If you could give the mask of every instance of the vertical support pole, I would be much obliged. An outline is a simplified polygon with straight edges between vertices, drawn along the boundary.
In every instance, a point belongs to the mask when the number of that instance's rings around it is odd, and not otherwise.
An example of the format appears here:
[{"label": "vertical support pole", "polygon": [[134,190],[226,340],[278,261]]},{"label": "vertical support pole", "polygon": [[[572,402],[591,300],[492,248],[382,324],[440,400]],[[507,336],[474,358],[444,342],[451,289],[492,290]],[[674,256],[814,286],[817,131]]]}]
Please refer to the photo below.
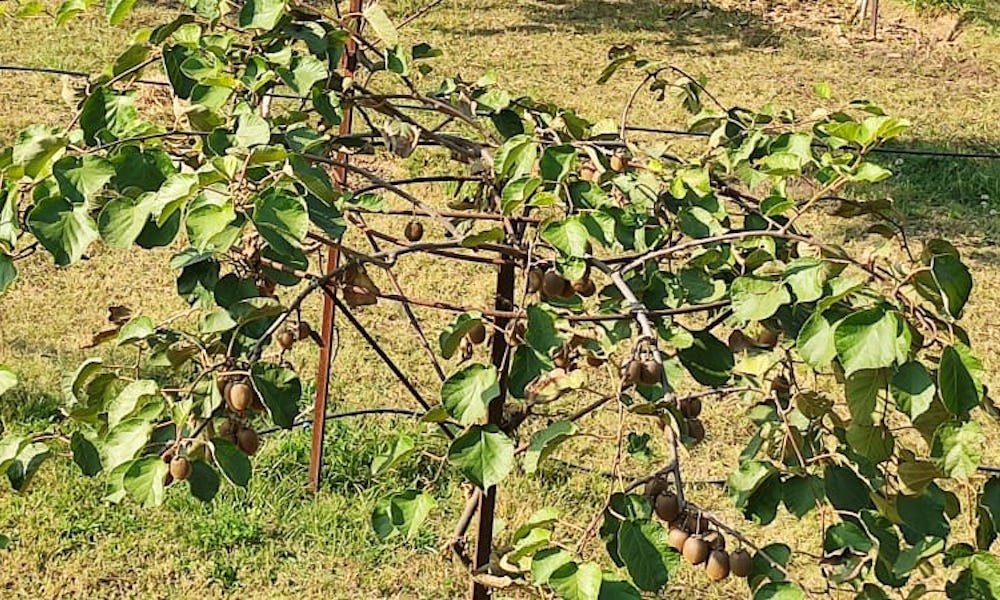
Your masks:
[{"label": "vertical support pole", "polygon": [[[334,303],[328,295],[323,295],[324,299],[320,333],[322,340],[316,382],[316,392],[313,412],[312,439],[308,477],[308,489],[314,493],[319,492],[323,455],[325,428],[325,418],[328,403],[334,328]],[[342,61],[343,75],[352,77],[357,67],[357,43],[352,37],[345,42],[345,51]],[[349,102],[344,109],[343,119],[339,129],[341,135],[349,135],[352,129],[353,107]],[[363,0],[350,0],[351,21],[354,27],[359,26]],[[339,261],[339,248],[331,247],[327,253],[326,272],[330,272],[337,268]],[[347,169],[339,165],[335,170],[335,181],[340,188],[345,188],[347,183]],[[348,156],[341,151],[336,158],[340,161],[347,162]]]},{"label": "vertical support pole", "polygon": [[872,35],[874,40],[878,39],[879,20],[880,6],[880,0],[872,0]]},{"label": "vertical support pole", "polygon": [[[500,394],[489,406],[488,417],[488,424],[501,424],[503,417],[504,403],[508,387],[509,364],[510,360],[508,344],[504,333],[511,319],[498,317],[494,323],[496,328],[492,338],[491,361],[498,371]],[[492,486],[481,495],[479,503],[475,556],[472,567],[474,571],[488,565],[492,548],[494,519],[497,497],[497,486]],[[513,262],[507,261],[500,266],[498,273],[495,306],[496,310],[511,311],[514,307],[515,269]],[[472,580],[470,594],[471,600],[487,600],[491,595],[490,589]]]}]

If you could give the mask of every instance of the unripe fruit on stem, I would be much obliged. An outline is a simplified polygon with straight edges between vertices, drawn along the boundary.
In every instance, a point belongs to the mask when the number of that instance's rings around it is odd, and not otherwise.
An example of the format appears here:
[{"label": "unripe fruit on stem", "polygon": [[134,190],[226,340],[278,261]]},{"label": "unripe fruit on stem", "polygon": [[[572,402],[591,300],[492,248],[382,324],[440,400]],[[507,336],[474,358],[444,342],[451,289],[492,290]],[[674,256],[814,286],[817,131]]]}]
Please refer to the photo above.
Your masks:
[{"label": "unripe fruit on stem", "polygon": [[690,419],[698,418],[702,410],[702,404],[700,399],[696,398],[682,398],[679,403],[679,408],[684,417]]},{"label": "unripe fruit on stem", "polygon": [[485,341],[487,332],[485,326],[481,323],[477,323],[473,328],[469,330],[468,335],[470,341],[475,344],[479,344]]},{"label": "unripe fruit on stem", "polygon": [[191,473],[192,468],[188,459],[182,456],[176,456],[170,461],[169,472],[174,480],[182,481],[188,479]]},{"label": "unripe fruit on stem", "polygon": [[680,506],[678,497],[673,492],[663,492],[656,497],[655,502],[655,511],[658,518],[668,523],[675,521],[680,514]]},{"label": "unripe fruit on stem", "polygon": [[422,239],[424,232],[423,225],[417,221],[409,221],[405,227],[404,232],[405,238],[411,242],[417,242]]},{"label": "unripe fruit on stem", "polygon": [[542,289],[544,274],[539,268],[533,268],[528,271],[527,278],[527,284],[526,288],[528,293],[535,293]]},{"label": "unripe fruit on stem", "polygon": [[561,297],[567,282],[555,271],[548,271],[544,274],[541,288],[544,295],[548,297]]},{"label": "unripe fruit on stem", "polygon": [[240,382],[232,385],[229,389],[229,393],[227,399],[229,405],[231,409],[237,412],[242,412],[246,410],[252,405],[254,393],[250,385],[244,382]]},{"label": "unripe fruit on stem", "polygon": [[710,553],[706,566],[706,573],[709,579],[713,581],[719,581],[723,580],[729,576],[731,568],[729,556],[726,552],[719,550],[715,550]]},{"label": "unripe fruit on stem", "polygon": [[640,379],[641,383],[648,385],[655,385],[661,382],[662,374],[663,374],[662,365],[651,359],[650,360],[646,360],[641,363]]},{"label": "unripe fruit on stem", "polygon": [[710,549],[707,543],[699,535],[691,535],[684,543],[682,553],[686,561],[692,565],[699,565],[705,562],[708,558]]},{"label": "unripe fruit on stem", "polygon": [[289,330],[285,330],[278,334],[277,339],[278,344],[283,350],[287,350],[291,349],[295,342],[295,335]]},{"label": "unripe fruit on stem", "polygon": [[574,291],[584,297],[592,297],[596,292],[596,286],[591,278],[584,278],[578,281],[572,283],[572,287]]},{"label": "unripe fruit on stem", "polygon": [[700,442],[704,439],[706,432],[703,424],[699,419],[695,418],[686,420],[687,429],[689,437],[696,443]]},{"label": "unripe fruit on stem", "polygon": [[625,366],[624,380],[627,385],[631,385],[637,383],[640,379],[642,368],[642,362],[634,359]]},{"label": "unripe fruit on stem", "polygon": [[733,552],[730,556],[730,565],[731,573],[738,577],[746,577],[751,573],[752,565],[752,560],[748,552],[742,548]]},{"label": "unripe fruit on stem", "polygon": [[239,431],[237,435],[237,444],[240,450],[249,455],[254,455],[257,451],[259,447],[259,438],[256,432],[253,429],[247,428]]},{"label": "unripe fruit on stem", "polygon": [[685,545],[690,536],[688,532],[678,527],[671,527],[668,533],[668,544],[678,552],[682,552]]}]

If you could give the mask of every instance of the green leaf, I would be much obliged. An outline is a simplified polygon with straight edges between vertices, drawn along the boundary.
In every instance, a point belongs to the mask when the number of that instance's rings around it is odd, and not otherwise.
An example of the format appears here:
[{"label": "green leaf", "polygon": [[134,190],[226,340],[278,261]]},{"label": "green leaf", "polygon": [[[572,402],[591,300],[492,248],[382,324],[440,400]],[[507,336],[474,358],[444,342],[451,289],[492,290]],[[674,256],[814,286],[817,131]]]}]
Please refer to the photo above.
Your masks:
[{"label": "green leaf", "polygon": [[117,93],[113,90],[101,86],[86,99],[81,108],[79,122],[84,134],[84,142],[91,147],[128,137],[137,133],[145,127],[135,107],[135,97],[130,93]]},{"label": "green leaf", "polygon": [[6,470],[9,483],[15,491],[23,492],[30,483],[38,469],[45,460],[51,456],[51,451],[44,443],[32,443],[23,446]]},{"label": "green leaf", "polygon": [[759,588],[753,595],[753,600],[804,600],[805,596],[801,588],[796,584],[789,582],[770,582]]},{"label": "green leaf", "polygon": [[30,440],[27,436],[17,436],[8,434],[0,438],[0,474],[7,471]]},{"label": "green leaf", "polygon": [[764,320],[774,315],[781,306],[791,302],[791,297],[787,289],[781,281],[774,281],[751,276],[745,276],[734,279],[730,291],[733,313],[734,317],[743,322]]},{"label": "green leaf", "polygon": [[443,330],[439,336],[439,341],[440,351],[443,358],[448,359],[452,357],[459,348],[462,340],[474,327],[482,323],[482,317],[480,312],[467,312],[457,315],[453,321]]},{"label": "green leaf", "polygon": [[14,371],[5,365],[0,364],[0,396],[12,389],[18,384],[18,379]]},{"label": "green leaf", "polygon": [[189,207],[185,222],[189,241],[194,248],[200,251],[223,250],[230,245],[235,236],[226,235],[230,225],[238,218],[232,202],[228,199],[216,199],[210,200],[205,196],[199,196]]},{"label": "green leaf", "polygon": [[310,55],[298,56],[293,60],[291,68],[279,67],[277,72],[282,81],[296,94],[305,96],[310,94],[314,85],[327,79],[329,73],[324,63]]},{"label": "green leaf", "polygon": [[371,465],[371,471],[373,475],[380,475],[390,470],[415,453],[415,443],[412,437],[405,435],[400,435],[387,453],[385,452],[375,456]]},{"label": "green leaf", "polygon": [[105,0],[105,11],[109,24],[113,26],[119,24],[129,15],[137,0]]},{"label": "green leaf", "polygon": [[973,281],[970,272],[958,256],[952,254],[936,255],[931,260],[931,273],[937,288],[940,292],[945,310],[956,319],[960,317],[972,291]]},{"label": "green leaf", "polygon": [[900,366],[892,378],[890,390],[900,409],[904,412],[913,420],[926,412],[930,407],[934,399],[936,388],[931,375],[921,363],[915,361],[911,361]]},{"label": "green leaf", "polygon": [[972,556],[966,568],[959,575],[955,581],[949,581],[946,586],[947,598],[952,599],[997,600],[1000,596],[1000,562],[995,555],[985,552],[978,552]]},{"label": "green leaf", "polygon": [[854,313],[841,320],[836,326],[834,337],[836,350],[847,376],[861,369],[875,369],[891,366],[897,358],[896,342],[898,333],[898,322],[893,313],[877,308]]},{"label": "green leaf", "polygon": [[943,350],[938,370],[938,388],[940,396],[946,408],[954,415],[965,415],[979,404],[980,400],[981,388],[959,350],[956,346],[949,346]]},{"label": "green leaf", "polygon": [[666,529],[659,523],[649,520],[627,520],[622,523],[618,536],[618,553],[625,565],[633,582],[643,591],[656,591],[662,588],[676,571],[680,563],[680,555],[669,546]]},{"label": "green leaf", "polygon": [[124,487],[127,492],[131,496],[145,508],[155,507],[162,504],[165,496],[165,480],[169,470],[169,465],[158,456],[154,455],[139,459],[133,462],[125,473],[123,481]]},{"label": "green leaf", "polygon": [[982,450],[985,446],[986,438],[983,434],[979,423],[972,421],[963,423],[952,421],[941,424],[935,433],[931,451],[931,455],[942,470],[950,476],[962,480],[966,480],[976,473],[982,459]]},{"label": "green leaf", "polygon": [[146,444],[153,430],[153,425],[147,419],[134,418],[123,421],[110,430],[106,437],[98,446],[101,454],[101,461],[106,471],[110,471],[127,462],[131,461]]},{"label": "green leaf", "polygon": [[108,405],[108,426],[112,429],[144,405],[147,399],[159,397],[159,386],[155,381],[148,379],[143,379],[129,382]]},{"label": "green leaf", "polygon": [[573,562],[569,553],[562,549],[558,548],[547,548],[536,552],[532,558],[531,569],[531,581],[536,585],[543,585],[549,582],[551,575],[563,567]]},{"label": "green leaf", "polygon": [[854,373],[848,377],[845,383],[845,395],[854,423],[869,425],[874,421],[872,416],[876,409],[880,393],[886,389],[886,373],[884,369],[873,370],[869,369]]},{"label": "green leaf", "polygon": [[467,479],[482,489],[486,489],[503,480],[512,470],[514,463],[514,443],[495,424],[485,426],[474,426],[467,432],[453,441],[449,449],[449,462],[461,471]]},{"label": "green leaf", "polygon": [[309,223],[308,209],[304,198],[273,188],[258,196],[253,215],[253,221],[261,235],[274,249],[283,254],[290,248],[299,248],[308,231]]},{"label": "green leaf", "polygon": [[212,500],[218,492],[220,485],[220,480],[218,474],[207,462],[201,461],[195,461],[191,463],[192,471],[187,481],[192,495],[199,500],[204,502],[208,502]]},{"label": "green leaf", "polygon": [[73,460],[85,475],[92,478],[102,470],[102,466],[99,453],[94,444],[85,437],[78,431],[73,433],[70,443],[70,448],[73,455]]},{"label": "green leaf", "polygon": [[794,294],[798,302],[812,302],[818,300],[823,295],[823,287],[829,272],[826,263],[818,259],[802,257],[791,261],[783,274],[786,282]]},{"label": "green leaf", "polygon": [[519,179],[530,175],[537,156],[539,147],[532,137],[527,135],[516,135],[506,140],[498,149],[494,158],[494,169],[498,177],[504,179]]},{"label": "green leaf", "polygon": [[421,526],[430,512],[436,504],[434,498],[428,494],[414,490],[408,490],[380,499],[376,504],[371,517],[372,526],[379,538],[383,540],[402,534],[406,539],[410,539],[418,533]]},{"label": "green leaf", "polygon": [[119,346],[128,344],[134,342],[145,340],[154,335],[155,329],[152,318],[144,316],[139,316],[131,319],[120,328],[117,337],[117,343]]},{"label": "green leaf", "polygon": [[285,0],[246,0],[239,14],[238,22],[240,27],[253,29],[270,30],[274,28],[285,12]]},{"label": "green leaf", "polygon": [[746,506],[749,499],[761,486],[767,479],[776,473],[774,467],[766,462],[751,460],[741,463],[738,469],[727,478],[726,487],[729,494],[733,499],[736,506],[742,508]]},{"label": "green leaf", "polygon": [[705,331],[693,332],[693,341],[690,347],[681,349],[678,354],[680,361],[698,383],[709,386],[718,387],[723,385],[729,381],[735,363],[733,355],[728,346],[710,333]]},{"label": "green leaf", "polygon": [[62,197],[47,195],[38,200],[28,215],[27,222],[28,228],[41,244],[54,258],[57,265],[66,266],[80,259],[87,248],[98,236],[96,225],[89,215],[86,204],[74,205]]},{"label": "green leaf", "polygon": [[873,548],[873,542],[859,525],[852,522],[844,521],[827,527],[824,534],[823,549],[825,553],[832,553],[838,550],[849,549],[864,554]]},{"label": "green leaf", "polygon": [[399,44],[399,35],[396,28],[384,10],[376,1],[367,5],[363,10],[363,16],[380,40],[388,47],[392,47]]},{"label": "green leaf", "polygon": [[577,152],[576,148],[570,145],[563,145],[561,146],[551,146],[545,149],[542,155],[539,166],[542,177],[547,182],[562,182],[575,167],[577,160]]},{"label": "green leaf", "polygon": [[601,585],[599,600],[642,600],[642,595],[635,587],[626,581],[614,579],[605,572]]},{"label": "green leaf", "polygon": [[813,475],[791,476],[782,483],[782,501],[790,513],[800,519],[817,506],[817,500],[822,500],[823,490],[822,480]]},{"label": "green leaf", "polygon": [[443,382],[441,391],[442,403],[452,417],[456,419],[463,425],[469,425],[479,421],[485,417],[490,403],[500,395],[499,383],[496,369],[492,366],[474,363],[467,366],[450,376]]},{"label": "green leaf", "polygon": [[17,278],[17,271],[12,260],[7,255],[0,253],[0,297],[2,297],[11,287]]},{"label": "green leaf", "polygon": [[589,243],[589,233],[585,225],[579,218],[574,216],[563,220],[550,223],[543,228],[540,234],[542,239],[559,249],[565,256],[582,257],[587,254]]},{"label": "green leaf", "polygon": [[[551,358],[527,344],[522,344],[515,350],[510,370],[509,391],[516,398],[524,398],[527,386],[542,374],[555,368]],[[532,307],[529,307],[529,314]]]},{"label": "green leaf", "polygon": [[580,565],[569,563],[561,567],[551,574],[549,578],[549,584],[560,598],[564,600],[599,600],[599,596],[602,582],[602,572],[599,566],[590,562]]},{"label": "green leaf", "polygon": [[554,422],[532,436],[529,446],[524,457],[524,468],[526,473],[531,474],[536,472],[541,461],[551,454],[559,444],[572,437],[577,433],[578,427],[572,422],[563,420]]},{"label": "green leaf", "polygon": [[270,127],[267,120],[255,113],[251,112],[241,115],[238,120],[238,124],[235,133],[235,138],[236,142],[240,147],[247,148],[258,145],[265,145],[269,143],[271,135]]},{"label": "green leaf", "polygon": [[874,425],[862,422],[852,423],[846,434],[846,439],[851,448],[874,463],[880,463],[889,459],[892,455],[894,447],[894,438],[886,426]]},{"label": "green leaf", "polygon": [[130,247],[140,235],[150,218],[150,210],[148,205],[139,199],[121,196],[113,198],[104,205],[98,217],[98,227],[101,238],[111,247],[124,249]]},{"label": "green leaf", "polygon": [[302,393],[301,383],[295,371],[285,367],[258,362],[251,367],[251,378],[253,385],[270,414],[272,419],[277,426],[289,429],[293,426],[295,418],[298,414],[298,406]]},{"label": "green leaf", "polygon": [[60,128],[51,128],[40,125],[32,125],[19,132],[12,149],[11,159],[14,165],[22,165],[26,175],[36,180],[43,178],[51,171],[53,163],[65,150],[68,139]]},{"label": "green leaf", "polygon": [[213,438],[211,442],[212,454],[217,465],[228,480],[235,485],[242,487],[247,487],[252,474],[252,467],[249,459],[234,443],[222,438]]},{"label": "green leaf", "polygon": [[91,199],[103,189],[115,175],[114,165],[101,157],[85,155],[81,158],[68,156],[60,159],[53,166],[53,175],[59,185],[60,192],[70,201],[74,203],[81,203]]}]

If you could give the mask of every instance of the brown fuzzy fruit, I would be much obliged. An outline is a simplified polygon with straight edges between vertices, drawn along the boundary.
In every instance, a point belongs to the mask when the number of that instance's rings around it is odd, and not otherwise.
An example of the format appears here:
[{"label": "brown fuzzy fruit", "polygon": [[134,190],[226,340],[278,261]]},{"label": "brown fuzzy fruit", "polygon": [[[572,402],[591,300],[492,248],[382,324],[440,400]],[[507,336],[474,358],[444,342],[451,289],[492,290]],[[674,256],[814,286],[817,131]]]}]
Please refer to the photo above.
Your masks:
[{"label": "brown fuzzy fruit", "polygon": [[291,349],[294,344],[296,340],[295,334],[289,330],[285,330],[278,334],[277,339],[278,344],[283,350],[287,350]]},{"label": "brown fuzzy fruit", "polygon": [[668,544],[678,552],[682,552],[690,535],[688,532],[681,528],[677,527],[671,527],[668,533]]},{"label": "brown fuzzy fruit", "polygon": [[586,363],[591,367],[597,368],[603,366],[606,361],[602,358],[593,354],[588,354],[586,357]]},{"label": "brown fuzzy fruit", "polygon": [[170,462],[169,469],[169,473],[174,480],[182,481],[188,479],[191,473],[192,469],[191,465],[188,459],[182,456],[175,456]]},{"label": "brown fuzzy fruit", "polygon": [[684,417],[690,419],[696,418],[701,414],[702,408],[702,404],[700,399],[687,397],[689,398],[682,398],[679,403],[679,408]]},{"label": "brown fuzzy fruit", "polygon": [[710,551],[709,545],[699,535],[691,535],[684,543],[682,553],[686,561],[692,565],[699,565],[703,563],[708,559]]},{"label": "brown fuzzy fruit", "polygon": [[258,434],[253,429],[245,428],[246,429],[241,429],[237,435],[237,445],[241,451],[248,455],[253,455],[257,452],[260,443]]},{"label": "brown fuzzy fruit", "polygon": [[680,516],[680,506],[678,497],[673,492],[664,492],[657,496],[655,502],[655,511],[658,518],[665,522],[669,523],[674,521]]},{"label": "brown fuzzy fruit", "polygon": [[299,321],[296,332],[297,339],[304,340],[313,337],[313,332],[310,325],[305,321]]},{"label": "brown fuzzy fruit", "polygon": [[787,378],[783,375],[778,375],[772,380],[771,385],[771,390],[776,393],[780,394],[784,394],[788,392],[790,388],[790,383]]},{"label": "brown fuzzy fruit", "polygon": [[598,178],[596,171],[592,168],[588,166],[585,166],[580,169],[579,174],[580,180],[591,182],[595,182]]},{"label": "brown fuzzy fruit", "polygon": [[713,550],[725,550],[726,544],[725,538],[721,532],[713,530],[708,532],[704,537],[705,540]]},{"label": "brown fuzzy fruit", "polygon": [[646,360],[641,363],[640,378],[641,383],[648,385],[655,385],[661,382],[663,372],[662,365],[653,360]]},{"label": "brown fuzzy fruit", "polygon": [[572,287],[575,293],[577,293],[584,297],[592,297],[596,292],[596,286],[592,279],[586,277],[573,283]]},{"label": "brown fuzzy fruit", "polygon": [[613,154],[609,160],[609,164],[612,170],[616,172],[621,172],[626,168],[627,164],[626,160],[622,155],[618,154]]},{"label": "brown fuzzy fruit", "polygon": [[704,439],[706,432],[703,424],[699,419],[696,418],[692,419],[687,419],[686,422],[688,435],[695,443],[699,443]]},{"label": "brown fuzzy fruit", "polygon": [[485,341],[487,332],[485,326],[481,323],[477,323],[473,328],[469,330],[468,335],[469,338],[472,343],[477,344],[483,343]]},{"label": "brown fuzzy fruit", "polygon": [[642,363],[638,360],[631,360],[626,366],[624,375],[625,383],[629,385],[635,384],[640,380],[642,368]]},{"label": "brown fuzzy fruit", "polygon": [[741,330],[734,330],[730,335],[728,339],[728,346],[733,353],[740,353],[753,347],[753,341],[748,338]]},{"label": "brown fuzzy fruit", "polygon": [[548,271],[544,274],[541,288],[543,293],[547,297],[563,297],[564,289],[567,285],[567,281],[560,276],[556,271]]},{"label": "brown fuzzy fruit", "polygon": [[244,382],[239,382],[232,385],[229,389],[226,399],[231,409],[237,412],[242,412],[248,409],[253,403],[254,392],[250,385]]},{"label": "brown fuzzy fruit", "polygon": [[657,476],[647,482],[644,489],[644,495],[651,501],[655,501],[656,498],[669,490],[669,480],[661,476]]},{"label": "brown fuzzy fruit", "polygon": [[720,550],[713,550],[710,554],[706,566],[706,573],[709,579],[713,581],[721,581],[728,577],[731,571],[730,559],[728,554],[724,551]]},{"label": "brown fuzzy fruit", "polygon": [[734,576],[741,577],[747,577],[751,573],[752,565],[752,560],[748,552],[743,549],[739,549],[730,554],[729,560],[731,572]]},{"label": "brown fuzzy fruit", "polygon": [[405,227],[404,232],[405,238],[411,242],[417,242],[423,237],[424,231],[423,225],[417,221],[409,221]]},{"label": "brown fuzzy fruit", "polygon": [[757,345],[766,348],[772,348],[776,346],[778,341],[778,333],[766,327],[762,327],[756,337],[754,341]]},{"label": "brown fuzzy fruit", "polygon": [[565,351],[562,351],[556,355],[553,360],[554,364],[557,368],[566,369],[571,366],[572,363],[569,356]]},{"label": "brown fuzzy fruit", "polygon": [[238,422],[227,418],[219,427],[217,432],[218,436],[231,442],[236,443],[237,438],[236,435],[239,428]]},{"label": "brown fuzzy fruit", "polygon": [[693,533],[703,534],[709,530],[710,522],[704,517],[695,512],[689,512],[686,517],[684,524],[685,529]]},{"label": "brown fuzzy fruit", "polygon": [[527,275],[527,293],[537,293],[542,287],[544,275],[543,271],[537,268],[531,268]]}]

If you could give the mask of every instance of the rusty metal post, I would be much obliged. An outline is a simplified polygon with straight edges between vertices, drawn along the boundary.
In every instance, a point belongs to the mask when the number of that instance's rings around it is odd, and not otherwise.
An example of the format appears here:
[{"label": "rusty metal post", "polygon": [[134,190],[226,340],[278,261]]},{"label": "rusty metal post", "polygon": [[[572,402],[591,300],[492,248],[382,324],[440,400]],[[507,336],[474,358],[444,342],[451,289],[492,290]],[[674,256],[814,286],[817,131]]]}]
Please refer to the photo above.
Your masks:
[{"label": "rusty metal post", "polygon": [[[500,425],[503,420],[504,403],[508,388],[508,381],[510,357],[508,344],[504,333],[511,319],[499,316],[494,323],[496,328],[492,339],[491,354],[491,361],[499,373],[499,396],[490,404],[488,414],[488,424]],[[472,567],[475,571],[489,564],[493,539],[493,529],[497,496],[497,486],[493,486],[481,493],[478,515],[475,556]],[[498,271],[495,305],[496,310],[511,311],[514,307],[515,269],[513,262],[508,261],[502,264]],[[491,597],[491,589],[473,580],[471,584],[470,597],[474,600],[485,600]]]},{"label": "rusty metal post", "polygon": [[[329,391],[334,329],[334,316],[335,306],[330,296],[324,295],[324,299],[320,334],[322,338],[316,383],[316,392],[313,411],[312,440],[308,478],[308,489],[314,493],[319,491],[324,447],[325,423]],[[346,41],[342,65],[345,76],[353,77],[357,64],[357,43],[352,37]],[[343,118],[339,130],[341,135],[349,135],[352,128],[353,106],[348,103],[344,110]],[[329,249],[326,262],[326,273],[337,268],[339,261],[339,248],[335,246]],[[356,27],[359,23],[363,0],[350,0],[350,10],[352,22]],[[342,166],[335,168],[335,178],[337,185],[344,189],[347,184],[347,169]],[[337,155],[338,161],[347,162],[350,158],[342,152]]]}]

